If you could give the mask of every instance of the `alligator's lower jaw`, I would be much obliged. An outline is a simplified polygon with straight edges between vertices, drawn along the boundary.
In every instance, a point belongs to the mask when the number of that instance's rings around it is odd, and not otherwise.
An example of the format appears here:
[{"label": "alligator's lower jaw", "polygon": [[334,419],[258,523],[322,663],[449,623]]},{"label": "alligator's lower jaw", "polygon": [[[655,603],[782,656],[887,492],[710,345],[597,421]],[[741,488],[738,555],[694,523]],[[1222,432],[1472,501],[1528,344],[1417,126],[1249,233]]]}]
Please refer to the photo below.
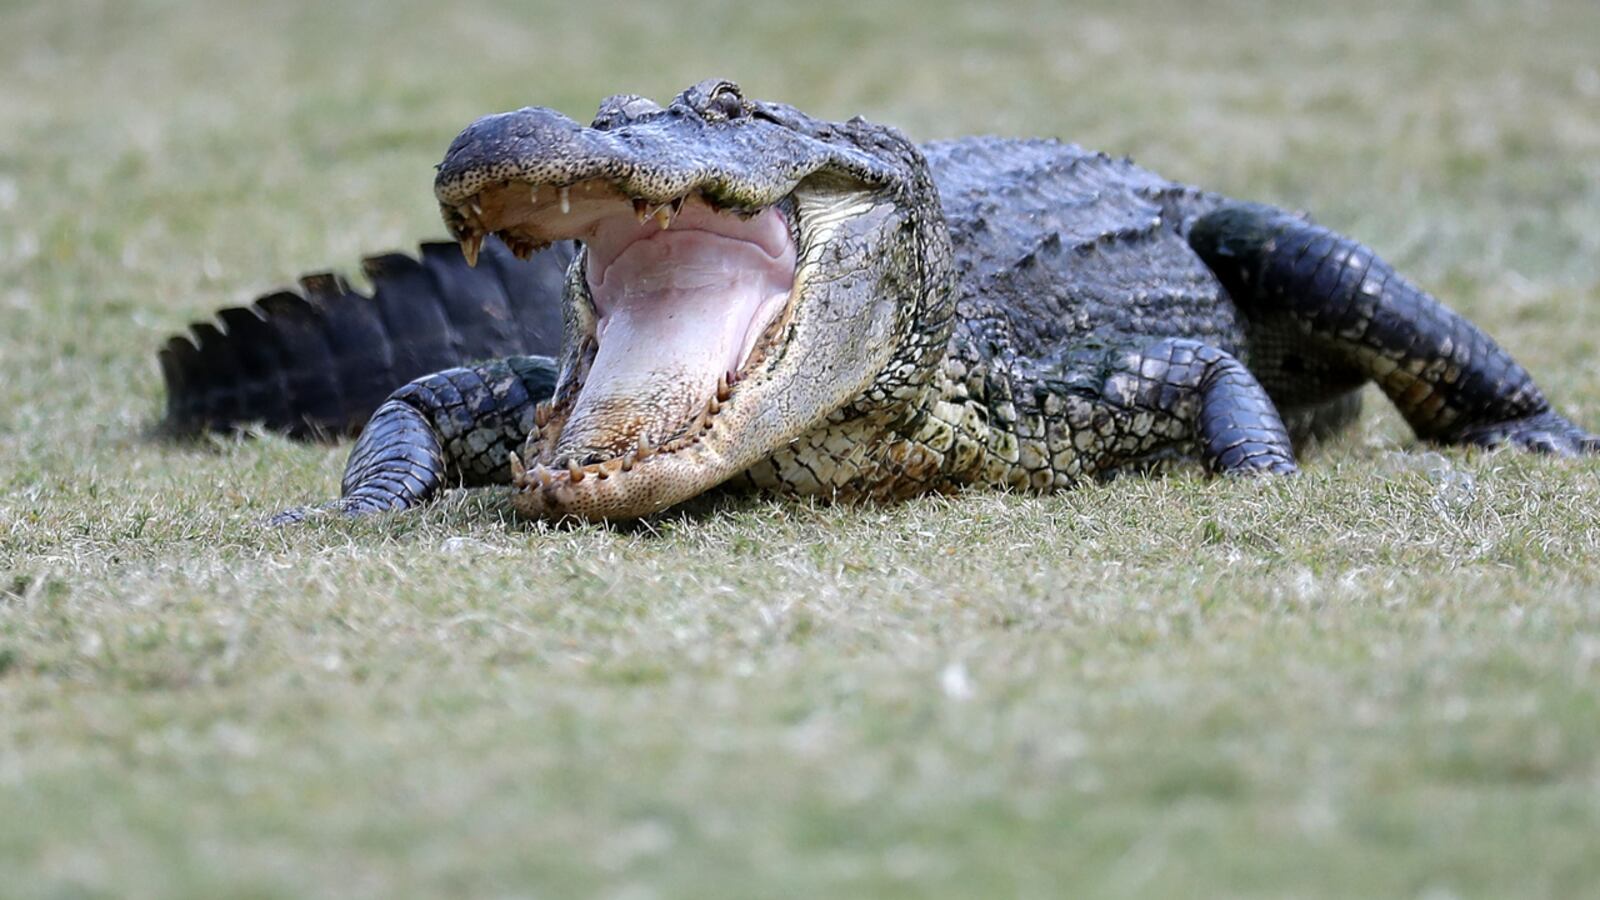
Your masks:
[{"label": "alligator's lower jaw", "polygon": [[579,348],[553,407],[542,408],[525,463],[513,462],[519,512],[537,517],[632,518],[648,514],[705,491],[739,471],[735,461],[746,456],[738,425],[752,412],[747,394],[765,378],[757,369],[776,339],[796,293],[796,243],[784,215],[772,207],[749,216],[717,212],[695,194],[654,208],[618,194],[615,188],[600,182],[586,182],[560,189],[519,185],[483,191],[473,214],[514,244],[573,238],[585,243],[584,274],[589,302],[570,314],[580,331]]},{"label": "alligator's lower jaw", "polygon": [[729,467],[711,448],[697,443],[678,448],[664,450],[644,461],[625,464],[617,459],[568,471],[540,466],[514,472],[513,508],[523,517],[551,520],[615,521],[642,518],[710,489],[740,471]]}]

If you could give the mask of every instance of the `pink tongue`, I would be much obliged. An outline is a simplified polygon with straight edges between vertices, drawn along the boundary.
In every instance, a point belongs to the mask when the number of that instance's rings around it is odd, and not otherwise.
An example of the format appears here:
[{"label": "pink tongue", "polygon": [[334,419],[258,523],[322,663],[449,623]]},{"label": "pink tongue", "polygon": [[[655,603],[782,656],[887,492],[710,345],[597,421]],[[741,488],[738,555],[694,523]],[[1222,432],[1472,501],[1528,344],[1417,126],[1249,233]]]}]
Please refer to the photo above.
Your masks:
[{"label": "pink tongue", "polygon": [[761,332],[781,308],[792,285],[793,260],[773,260],[755,244],[702,231],[668,231],[631,245],[590,283],[598,318],[597,333],[599,348],[572,413],[555,449],[555,460],[613,457],[636,445],[641,435],[656,446],[677,435],[707,405],[722,374],[736,371]]}]

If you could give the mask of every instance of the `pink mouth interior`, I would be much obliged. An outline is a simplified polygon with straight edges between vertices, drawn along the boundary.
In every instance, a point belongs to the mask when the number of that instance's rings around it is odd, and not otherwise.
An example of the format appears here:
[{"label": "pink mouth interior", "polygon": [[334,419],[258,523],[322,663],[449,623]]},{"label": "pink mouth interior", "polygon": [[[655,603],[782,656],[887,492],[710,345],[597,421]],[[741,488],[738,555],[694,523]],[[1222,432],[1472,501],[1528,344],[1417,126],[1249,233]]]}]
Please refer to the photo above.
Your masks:
[{"label": "pink mouth interior", "polygon": [[780,212],[770,208],[748,219],[713,211],[697,198],[690,198],[667,230],[651,217],[641,224],[630,212],[595,219],[588,235],[588,284],[597,317],[596,336],[598,348],[554,453],[556,459],[614,455],[645,439],[656,446],[674,436],[705,408],[721,376],[740,372],[762,334],[784,308],[793,285],[796,257],[794,242]]}]

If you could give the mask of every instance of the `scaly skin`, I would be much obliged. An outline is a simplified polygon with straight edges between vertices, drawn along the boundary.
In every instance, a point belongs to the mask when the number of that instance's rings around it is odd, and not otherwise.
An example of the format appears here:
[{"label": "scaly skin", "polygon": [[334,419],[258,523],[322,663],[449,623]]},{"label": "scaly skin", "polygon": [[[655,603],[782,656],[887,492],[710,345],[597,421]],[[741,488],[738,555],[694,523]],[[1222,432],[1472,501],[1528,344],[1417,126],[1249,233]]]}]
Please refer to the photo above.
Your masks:
[{"label": "scaly skin", "polygon": [[[538,517],[627,518],[645,515],[722,485],[831,499],[887,499],[980,486],[1042,491],[1194,456],[1217,474],[1292,473],[1295,442],[1335,430],[1355,418],[1357,388],[1374,379],[1424,440],[1570,454],[1596,452],[1600,441],[1553,411],[1526,372],[1477,328],[1395,274],[1367,248],[1288,214],[1168,182],[1129,163],[1056,142],[981,138],[916,146],[889,128],[865,122],[824,123],[783,105],[747,100],[729,82],[705,82],[664,108],[632,95],[609,99],[588,129],[548,110],[528,109],[478,120],[452,144],[435,183],[444,219],[472,260],[491,231],[526,258],[554,239],[592,240],[618,208],[667,227],[688,200],[714,212],[780,210],[799,257],[790,300],[731,384],[723,380],[689,422],[641,406],[625,416],[584,411],[584,391],[606,390],[605,373],[590,371],[600,342],[587,247],[574,258],[565,289],[563,346],[551,392],[502,392],[455,425],[415,385],[397,394],[352,455],[345,481],[345,512],[415,505],[449,483],[506,478],[496,466],[468,478],[448,437],[472,430],[497,436],[471,453],[505,453],[517,509]],[[617,434],[673,434],[668,441],[617,445]],[[393,460],[427,469],[394,487]],[[511,457],[519,422],[534,424],[519,454]],[[386,478],[382,502],[352,502]]]},{"label": "scaly skin", "polygon": [[868,427],[846,435],[824,427],[750,470],[749,480],[762,488],[808,495],[887,498],[975,485],[1046,491],[1184,453],[1194,444],[1213,471],[1293,471],[1293,454],[1273,406],[1234,355],[1245,347],[1244,327],[1216,280],[1183,240],[1189,223],[1223,201],[1155,177],[1129,164],[1055,142],[971,139],[923,147],[938,186],[960,277],[952,331],[932,385],[911,403],[887,436]]}]

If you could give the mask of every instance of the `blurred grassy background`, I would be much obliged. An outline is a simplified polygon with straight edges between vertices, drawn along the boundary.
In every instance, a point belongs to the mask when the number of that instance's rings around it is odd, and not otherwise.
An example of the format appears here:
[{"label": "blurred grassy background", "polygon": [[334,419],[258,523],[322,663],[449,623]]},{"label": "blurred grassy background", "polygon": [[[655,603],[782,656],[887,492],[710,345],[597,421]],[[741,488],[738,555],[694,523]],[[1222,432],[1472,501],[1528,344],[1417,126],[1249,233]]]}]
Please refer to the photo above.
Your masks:
[{"label": "blurred grassy background", "polygon": [[1386,411],[1317,456],[1295,483],[1210,483],[1190,474],[1038,498],[985,495],[860,511],[748,502],[634,531],[544,529],[508,522],[496,496],[460,496],[416,516],[266,532],[261,514],[334,492],[345,450],[260,438],[173,448],[145,437],[161,406],[153,350],[170,330],[292,277],[441,233],[428,183],[444,144],[476,114],[535,103],[581,117],[614,91],[668,97],[713,74],[830,118],[862,114],[929,138],[977,132],[1061,136],[1234,195],[1315,210],[1487,325],[1580,420],[1600,424],[1600,6],[1578,0],[1318,4],[1291,2],[887,3],[260,3],[0,2],[0,894],[23,896],[612,895],[1574,896],[1600,882],[1600,617],[1595,464],[1420,452]]}]

